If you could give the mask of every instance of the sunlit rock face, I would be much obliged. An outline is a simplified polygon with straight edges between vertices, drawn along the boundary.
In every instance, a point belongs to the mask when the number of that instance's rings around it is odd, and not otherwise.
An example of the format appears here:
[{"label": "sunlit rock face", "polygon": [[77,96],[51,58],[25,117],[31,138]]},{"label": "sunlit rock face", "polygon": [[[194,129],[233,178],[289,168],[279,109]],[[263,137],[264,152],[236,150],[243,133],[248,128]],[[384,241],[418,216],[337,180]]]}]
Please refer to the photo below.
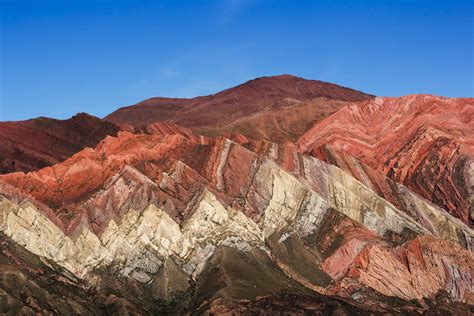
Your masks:
[{"label": "sunlit rock face", "polygon": [[[367,184],[367,173],[366,168],[350,161],[347,156],[353,157],[366,166],[405,186],[411,191],[435,204],[472,227],[474,223],[473,193],[474,143],[474,100],[467,98],[446,98],[427,95],[412,95],[399,98],[378,98],[346,106],[336,113],[317,124],[298,140],[298,145],[302,151],[339,166],[363,182]],[[378,181],[368,180],[375,183]]]},{"label": "sunlit rock face", "polygon": [[425,199],[354,158],[343,159],[339,151],[327,149],[324,155],[305,155],[291,142],[279,144],[263,140],[250,140],[242,135],[212,138],[196,135],[191,130],[168,123],[155,123],[135,133],[122,131],[116,137],[108,136],[94,148],[84,149],[61,163],[30,173],[17,172],[0,176],[0,214],[2,311],[99,314],[108,313],[172,314],[193,313],[259,313],[267,308],[276,313],[416,313],[450,310],[467,313],[474,303],[474,289],[472,279],[474,232],[463,221],[450,215],[441,207]]},{"label": "sunlit rock face", "polygon": [[102,120],[82,113],[64,121],[41,118],[28,121],[0,123],[0,214],[0,313],[19,314],[259,314],[407,314],[472,315],[474,303],[473,267],[474,263],[473,201],[474,173],[474,99],[452,99],[418,94],[399,98],[381,98],[332,84],[284,75],[256,79],[213,95],[188,99],[153,98],[115,111]]}]

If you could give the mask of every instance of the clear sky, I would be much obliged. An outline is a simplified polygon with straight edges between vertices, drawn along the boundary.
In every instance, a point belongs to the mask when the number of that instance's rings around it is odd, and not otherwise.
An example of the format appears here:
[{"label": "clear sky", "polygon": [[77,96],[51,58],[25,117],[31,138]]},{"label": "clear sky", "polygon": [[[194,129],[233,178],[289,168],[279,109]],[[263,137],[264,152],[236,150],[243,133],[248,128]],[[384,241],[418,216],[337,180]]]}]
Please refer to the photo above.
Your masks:
[{"label": "clear sky", "polygon": [[78,112],[86,112],[102,117],[119,107],[132,104],[152,96],[188,97],[210,94],[259,76],[288,73],[306,78],[332,82],[377,95],[394,96],[416,93],[428,93],[437,95],[474,97],[473,42],[473,5],[471,0],[406,0],[390,1],[380,0],[274,1],[252,0],[197,1],[81,0],[44,1],[0,0],[1,23],[0,39],[0,120],[18,120],[41,116],[67,118]]}]

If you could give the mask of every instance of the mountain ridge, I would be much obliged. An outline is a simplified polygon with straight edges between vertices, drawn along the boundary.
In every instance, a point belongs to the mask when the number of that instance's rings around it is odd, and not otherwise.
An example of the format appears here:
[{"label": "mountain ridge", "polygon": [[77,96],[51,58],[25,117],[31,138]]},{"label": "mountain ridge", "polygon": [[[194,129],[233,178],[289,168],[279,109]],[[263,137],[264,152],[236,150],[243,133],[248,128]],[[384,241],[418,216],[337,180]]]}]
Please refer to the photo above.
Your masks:
[{"label": "mountain ridge", "polygon": [[[199,134],[214,136],[225,134],[240,133],[252,138],[263,138],[275,141],[295,140],[318,121],[337,111],[345,104],[343,99],[357,100],[372,97],[355,90],[320,81],[305,79],[288,75],[257,78],[209,96],[202,96],[188,99],[155,97],[142,101],[136,105],[119,109],[108,115],[103,120],[84,113],[78,113],[69,119],[61,120],[44,117],[22,121],[0,122],[0,174],[18,171],[33,171],[64,160],[85,147],[93,147],[107,135],[116,135],[119,130],[144,130],[147,125],[161,121],[174,122],[185,127],[189,127]],[[298,100],[291,97],[304,97],[305,101]],[[121,115],[121,111],[125,111],[123,120]],[[50,148],[46,152],[42,148]],[[118,120],[113,119],[118,114]],[[217,107],[225,109],[213,109]]]},{"label": "mountain ridge", "polygon": [[[96,144],[77,146],[78,150],[44,166],[0,175],[0,313],[111,314],[241,314],[270,313],[356,315],[392,314],[469,315],[474,309],[473,257],[474,233],[469,221],[473,198],[474,139],[470,127],[474,119],[474,100],[415,95],[393,98],[348,94],[357,101],[336,99],[347,97],[346,90],[289,76],[254,79],[215,96],[186,99],[153,98],[137,108],[151,123],[117,125],[83,114],[72,117],[71,132],[64,133],[64,121],[42,118],[31,120],[46,137],[37,149],[55,157],[54,130],[64,137],[57,139],[59,148],[78,135],[80,140],[92,138]],[[158,122],[147,110],[156,108],[156,102],[163,102]],[[36,132],[30,132],[29,140],[34,146]],[[320,95],[331,91],[332,97]],[[187,127],[172,121],[173,117]]]},{"label": "mountain ridge", "polygon": [[[340,169],[298,152],[293,144],[281,145],[235,137],[235,141],[224,137],[212,139],[192,134],[187,129],[157,122],[148,134],[119,133],[117,137],[110,136],[93,149],[85,149],[62,163],[29,174],[17,173],[0,176],[0,182],[12,185],[29,196],[0,192],[0,230],[10,239],[34,254],[61,267],[86,284],[98,284],[106,297],[112,293],[130,302],[121,307],[130,311],[136,309],[137,297],[127,295],[123,288],[107,289],[112,279],[135,283],[134,288],[146,290],[148,284],[155,284],[160,303],[151,309],[189,300],[202,308],[229,308],[233,303],[268,295],[276,295],[281,288],[299,297],[304,293],[318,297],[340,297],[344,302],[368,312],[421,312],[430,309],[425,300],[434,299],[432,295],[447,292],[450,301],[460,304],[473,304],[469,295],[473,289],[469,281],[469,265],[474,259],[469,249],[474,241],[474,231],[452,220],[448,229],[432,233],[408,214],[401,211]],[[227,280],[215,290],[210,284],[217,268]],[[49,206],[42,209],[27,201],[32,198]],[[170,280],[170,288],[164,292],[162,279]],[[461,232],[469,237],[469,246],[460,238]],[[48,203],[52,199],[65,204]],[[434,220],[427,225],[439,226]],[[393,295],[402,301],[389,299]],[[448,280],[455,280],[453,288]]]},{"label": "mountain ridge", "polygon": [[[362,101],[373,97],[373,96],[348,88],[316,80],[310,80],[288,75],[262,77],[254,79],[211,95],[187,99],[181,98],[151,98],[131,106],[121,108],[103,118],[118,125],[125,124],[138,128],[153,122],[162,121],[169,121],[192,129],[201,134],[212,136],[225,132],[231,132],[237,130],[246,136],[257,138],[265,136],[270,140],[279,140],[276,135],[267,135],[258,131],[255,127],[256,124],[246,124],[242,122],[236,126],[228,126],[237,120],[241,121],[258,113],[270,117],[269,113],[263,113],[268,106],[273,106],[272,118],[279,107],[277,103],[285,99],[292,99],[298,102],[306,102],[304,111],[313,114],[318,114],[318,107],[323,105],[332,105],[334,109],[326,109],[320,112],[323,118],[333,113],[342,106],[343,102],[350,101]],[[289,124],[284,130],[290,135],[289,139],[294,140],[301,135],[301,131],[294,132]],[[301,112],[296,118],[301,121],[308,120],[308,116]],[[276,116],[278,121],[284,121],[289,111]],[[273,129],[279,126],[267,118],[263,118]],[[297,110],[299,104],[293,104],[290,108]],[[322,101],[318,101],[317,98],[326,98]],[[306,124],[315,123],[314,119]]]},{"label": "mountain ridge", "polygon": [[98,118],[85,113],[79,113],[66,120],[60,120],[44,117],[22,121],[0,122],[0,174],[16,171],[29,171],[39,169],[64,160],[85,147],[93,147],[103,138],[108,135],[114,135],[118,132],[119,128],[110,122],[106,122]]}]

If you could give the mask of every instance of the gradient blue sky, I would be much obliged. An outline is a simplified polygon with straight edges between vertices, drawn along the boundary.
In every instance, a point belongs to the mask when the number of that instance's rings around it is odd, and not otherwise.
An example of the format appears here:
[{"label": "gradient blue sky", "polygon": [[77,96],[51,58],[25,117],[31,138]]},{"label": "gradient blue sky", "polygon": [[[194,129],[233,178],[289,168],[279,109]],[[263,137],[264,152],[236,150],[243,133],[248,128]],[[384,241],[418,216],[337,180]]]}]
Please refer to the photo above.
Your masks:
[{"label": "gradient blue sky", "polygon": [[44,1],[0,0],[1,23],[0,36],[0,120],[18,120],[41,116],[67,118],[77,112],[86,112],[102,117],[119,107],[132,104],[153,96],[189,97],[213,93],[256,77],[287,73],[307,78],[328,81],[378,95],[396,96],[414,93],[427,93],[449,96],[474,97],[473,71],[473,1],[456,0],[340,1],[265,1],[261,0],[193,1],[130,1],[83,0]]}]

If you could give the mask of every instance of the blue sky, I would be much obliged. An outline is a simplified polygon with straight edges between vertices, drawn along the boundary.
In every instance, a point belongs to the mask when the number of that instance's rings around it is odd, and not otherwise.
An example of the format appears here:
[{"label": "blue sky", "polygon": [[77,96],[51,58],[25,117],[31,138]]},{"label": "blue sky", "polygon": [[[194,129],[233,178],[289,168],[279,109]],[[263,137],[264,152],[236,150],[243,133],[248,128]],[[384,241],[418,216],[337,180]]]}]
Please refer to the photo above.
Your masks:
[{"label": "blue sky", "polygon": [[434,0],[300,1],[231,0],[223,1],[134,1],[82,0],[44,1],[0,0],[1,23],[0,34],[0,120],[18,120],[41,116],[67,118],[78,112],[86,112],[102,117],[119,107],[132,104],[153,96],[187,97],[210,94],[259,76],[287,73],[307,78],[328,81],[378,95],[396,96],[415,93],[428,93],[440,95],[474,97],[473,42],[474,33],[472,1],[456,0],[438,1]]}]

